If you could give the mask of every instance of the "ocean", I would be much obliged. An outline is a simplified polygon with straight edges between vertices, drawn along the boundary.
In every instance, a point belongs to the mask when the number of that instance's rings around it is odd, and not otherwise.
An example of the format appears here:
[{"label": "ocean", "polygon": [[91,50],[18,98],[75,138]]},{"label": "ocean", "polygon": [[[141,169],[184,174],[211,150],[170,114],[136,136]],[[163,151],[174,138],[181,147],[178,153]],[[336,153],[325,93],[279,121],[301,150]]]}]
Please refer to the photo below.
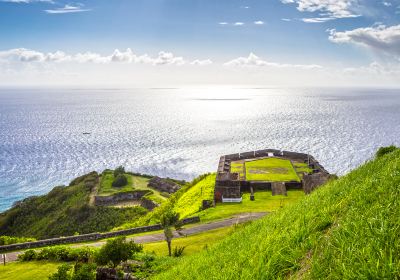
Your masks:
[{"label": "ocean", "polygon": [[100,171],[122,165],[131,171],[181,179],[189,180],[203,173],[216,171],[220,155],[269,148],[310,153],[330,172],[343,175],[372,157],[378,147],[392,144],[400,145],[400,90],[389,89],[319,88],[262,88],[194,87],[188,88],[114,89],[0,89],[0,212],[8,209],[14,202],[30,196],[44,194],[57,185],[66,185],[74,178],[93,170]]}]

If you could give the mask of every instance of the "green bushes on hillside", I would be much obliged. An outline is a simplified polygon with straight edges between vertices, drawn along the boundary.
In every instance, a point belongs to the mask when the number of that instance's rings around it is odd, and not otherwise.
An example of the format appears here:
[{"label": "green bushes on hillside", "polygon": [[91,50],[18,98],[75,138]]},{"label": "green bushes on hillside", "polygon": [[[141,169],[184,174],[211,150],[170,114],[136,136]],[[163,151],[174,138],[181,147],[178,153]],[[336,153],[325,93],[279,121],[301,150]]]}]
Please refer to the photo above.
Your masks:
[{"label": "green bushes on hillside", "polygon": [[174,279],[347,279],[400,279],[400,151],[396,150],[367,163],[351,173],[320,188],[297,203],[290,205],[255,222],[225,239],[211,250],[203,251],[198,254],[181,259],[177,265],[154,278],[163,280]]},{"label": "green bushes on hillside", "polygon": [[99,181],[99,176],[95,171],[84,176],[82,176],[72,181],[70,186],[66,187],[56,187],[46,195],[28,198],[23,201],[18,203],[12,208],[0,214],[0,234],[18,236],[31,236],[39,239],[71,235],[77,232],[82,234],[86,233],[107,231],[129,221],[133,221],[146,214],[148,211],[141,207],[127,208],[98,207],[89,205],[89,196],[94,187]]},{"label": "green bushes on hillside", "polygon": [[399,149],[399,148],[393,145],[389,146],[379,148],[377,152],[376,153],[376,157],[378,158],[383,156],[387,154],[395,151]]},{"label": "green bushes on hillside", "polygon": [[0,246],[3,245],[7,245],[19,243],[29,242],[36,241],[36,239],[34,238],[19,237],[5,236],[0,236]]}]

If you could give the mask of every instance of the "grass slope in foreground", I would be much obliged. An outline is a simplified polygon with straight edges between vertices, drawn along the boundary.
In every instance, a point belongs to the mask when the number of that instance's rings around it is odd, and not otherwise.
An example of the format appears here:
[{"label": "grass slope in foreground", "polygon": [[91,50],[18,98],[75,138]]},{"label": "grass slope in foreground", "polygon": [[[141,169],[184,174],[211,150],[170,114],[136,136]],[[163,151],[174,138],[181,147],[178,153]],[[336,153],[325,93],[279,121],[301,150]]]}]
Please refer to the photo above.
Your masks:
[{"label": "grass slope in foreground", "polygon": [[228,237],[211,249],[182,259],[178,264],[165,273],[158,275],[155,279],[277,279],[281,278],[308,279],[393,279],[400,278],[400,151],[398,150],[389,154],[369,162],[347,175],[326,185],[300,201],[253,223]]}]

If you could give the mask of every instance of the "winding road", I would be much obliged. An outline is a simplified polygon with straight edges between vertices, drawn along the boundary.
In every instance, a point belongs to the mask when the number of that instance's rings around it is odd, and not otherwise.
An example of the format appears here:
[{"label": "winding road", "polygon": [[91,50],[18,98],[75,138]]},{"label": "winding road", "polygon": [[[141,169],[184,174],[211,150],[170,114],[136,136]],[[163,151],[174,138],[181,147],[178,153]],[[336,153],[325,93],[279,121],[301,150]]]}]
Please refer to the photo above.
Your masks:
[{"label": "winding road", "polygon": [[[241,223],[258,219],[266,215],[266,212],[259,212],[255,213],[244,213],[236,215],[232,218],[201,224],[187,228],[182,229],[180,232],[174,231],[174,238],[179,238],[204,232],[211,230],[230,226]],[[162,241],[164,240],[164,233],[154,233],[152,234],[144,235],[128,238],[128,240],[133,240],[137,243],[148,243]],[[16,261],[19,255],[25,251],[15,251],[17,252],[6,253],[6,261],[11,262]],[[107,241],[101,241],[97,242],[84,244],[71,245],[69,246],[76,247],[88,246],[95,247],[99,247],[105,244]]]}]

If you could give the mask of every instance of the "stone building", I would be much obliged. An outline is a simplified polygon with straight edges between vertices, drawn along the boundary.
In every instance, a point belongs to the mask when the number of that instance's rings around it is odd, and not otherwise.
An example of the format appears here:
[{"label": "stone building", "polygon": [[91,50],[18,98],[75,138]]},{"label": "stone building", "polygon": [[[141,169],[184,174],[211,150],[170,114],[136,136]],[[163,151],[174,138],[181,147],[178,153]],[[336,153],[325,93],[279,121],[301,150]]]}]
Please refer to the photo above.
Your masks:
[{"label": "stone building", "polygon": [[[286,191],[292,189],[303,189],[307,194],[320,185],[324,184],[329,179],[329,174],[317,160],[312,156],[308,154],[268,149],[255,151],[221,156],[218,166],[214,195],[215,202],[241,202],[242,192],[251,192],[251,198],[254,199],[254,192],[257,190],[272,190],[273,195],[280,194],[286,195]],[[307,165],[313,172],[301,174],[301,181],[289,181],[275,182],[277,181],[246,180],[246,176],[240,176],[240,173],[231,172],[231,163],[238,161],[250,161],[266,158],[278,158],[288,160],[292,163],[307,163]]]}]

